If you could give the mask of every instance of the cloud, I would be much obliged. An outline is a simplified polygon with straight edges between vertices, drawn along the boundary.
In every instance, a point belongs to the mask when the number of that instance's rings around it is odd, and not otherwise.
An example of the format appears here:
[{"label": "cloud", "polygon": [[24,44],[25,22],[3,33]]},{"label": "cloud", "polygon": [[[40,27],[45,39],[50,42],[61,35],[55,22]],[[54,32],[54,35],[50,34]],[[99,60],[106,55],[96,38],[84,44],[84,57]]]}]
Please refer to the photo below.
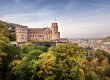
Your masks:
[{"label": "cloud", "polygon": [[109,25],[110,18],[110,14],[109,5],[110,3],[105,0],[104,2],[97,0],[98,1],[94,0],[90,1],[86,0],[59,0],[61,1],[57,0],[10,0],[10,2],[9,4],[7,0],[6,2],[3,1],[1,2],[5,5],[0,6],[0,17],[1,19],[9,22],[16,23],[29,26],[30,27],[43,27],[50,26],[50,23],[55,21],[54,20],[56,17],[58,24],[59,22],[59,31],[61,32],[61,36],[64,37],[72,38],[79,37],[94,37],[101,36],[110,35],[110,23]]},{"label": "cloud", "polygon": [[102,37],[100,36],[110,35],[110,30],[109,32],[110,28],[110,23],[109,25],[110,18],[110,14],[108,14],[104,13],[106,14],[102,14],[92,15],[90,13],[90,16],[86,15],[88,16],[83,15],[85,16],[82,15],[82,16],[75,15],[77,16],[74,15],[72,18],[72,16],[66,17],[62,19],[60,19],[60,25],[61,23],[60,28],[60,29],[62,32],[62,34],[65,34],[63,36],[74,38],[72,37],[94,37],[98,36]]},{"label": "cloud", "polygon": [[42,25],[44,21],[51,21],[52,18],[54,21],[55,17],[54,18],[51,16],[57,16],[54,11],[55,10],[48,10],[48,8],[46,7],[44,8],[39,10],[35,12],[27,13],[23,13],[9,14],[2,16],[1,15],[1,19],[6,21],[19,24],[28,25],[32,27],[36,27],[34,25],[32,25],[36,23],[36,26],[38,26],[37,24],[38,22],[38,24],[42,22]]}]

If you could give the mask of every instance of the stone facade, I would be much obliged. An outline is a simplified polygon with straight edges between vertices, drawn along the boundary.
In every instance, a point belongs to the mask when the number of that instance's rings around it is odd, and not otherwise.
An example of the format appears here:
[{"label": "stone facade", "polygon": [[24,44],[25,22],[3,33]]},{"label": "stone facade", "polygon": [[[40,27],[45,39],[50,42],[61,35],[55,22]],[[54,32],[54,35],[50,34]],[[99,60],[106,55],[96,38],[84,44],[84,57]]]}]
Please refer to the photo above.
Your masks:
[{"label": "stone facade", "polygon": [[17,26],[16,29],[16,41],[19,42],[27,42],[28,40],[28,27],[26,26]]},{"label": "stone facade", "polygon": [[44,41],[49,41],[53,40],[60,39],[60,32],[58,32],[58,24],[56,23],[51,23],[51,28],[29,28],[26,26],[20,26],[16,27],[16,41],[19,42],[27,42],[28,40],[41,41],[46,40]]}]

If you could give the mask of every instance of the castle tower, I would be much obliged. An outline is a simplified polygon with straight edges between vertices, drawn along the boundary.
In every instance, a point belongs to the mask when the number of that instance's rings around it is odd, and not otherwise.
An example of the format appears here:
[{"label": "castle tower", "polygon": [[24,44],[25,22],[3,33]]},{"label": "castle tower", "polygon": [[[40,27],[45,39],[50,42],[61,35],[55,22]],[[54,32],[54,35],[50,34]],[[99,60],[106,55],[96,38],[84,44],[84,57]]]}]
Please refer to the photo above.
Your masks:
[{"label": "castle tower", "polygon": [[28,27],[26,26],[17,26],[16,29],[16,41],[19,42],[26,42],[28,39]]},{"label": "castle tower", "polygon": [[59,39],[60,39],[60,32],[58,32],[58,24],[56,23],[51,23],[51,27],[52,35],[52,40]]}]

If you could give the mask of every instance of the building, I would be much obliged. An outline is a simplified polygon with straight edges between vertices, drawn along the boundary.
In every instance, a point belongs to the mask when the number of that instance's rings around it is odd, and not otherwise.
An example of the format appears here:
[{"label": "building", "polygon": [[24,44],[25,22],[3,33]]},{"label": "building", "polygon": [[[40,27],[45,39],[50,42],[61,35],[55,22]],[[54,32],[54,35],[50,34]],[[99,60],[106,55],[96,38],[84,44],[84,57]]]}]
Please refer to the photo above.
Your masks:
[{"label": "building", "polygon": [[48,28],[29,28],[26,26],[17,26],[15,30],[16,30],[16,41],[19,42],[26,42],[31,40],[38,41],[44,41],[42,40],[49,41],[59,39],[60,39],[60,32],[58,32],[58,24],[56,23],[51,23],[51,28],[46,27]]}]

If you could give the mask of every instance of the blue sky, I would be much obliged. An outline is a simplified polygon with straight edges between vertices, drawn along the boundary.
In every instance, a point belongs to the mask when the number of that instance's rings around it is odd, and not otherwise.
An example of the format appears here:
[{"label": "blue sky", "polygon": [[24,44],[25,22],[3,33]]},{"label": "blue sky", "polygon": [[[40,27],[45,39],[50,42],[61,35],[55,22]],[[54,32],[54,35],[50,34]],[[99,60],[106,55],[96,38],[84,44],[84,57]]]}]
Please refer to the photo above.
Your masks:
[{"label": "blue sky", "polygon": [[74,38],[79,38],[102,37],[109,36],[110,34],[110,0],[0,0],[0,19],[5,21],[19,24],[26,25],[29,27],[45,27],[49,26],[50,28],[50,23],[55,22],[54,18],[55,20],[56,18],[59,25],[59,30],[61,33],[61,37]]}]

